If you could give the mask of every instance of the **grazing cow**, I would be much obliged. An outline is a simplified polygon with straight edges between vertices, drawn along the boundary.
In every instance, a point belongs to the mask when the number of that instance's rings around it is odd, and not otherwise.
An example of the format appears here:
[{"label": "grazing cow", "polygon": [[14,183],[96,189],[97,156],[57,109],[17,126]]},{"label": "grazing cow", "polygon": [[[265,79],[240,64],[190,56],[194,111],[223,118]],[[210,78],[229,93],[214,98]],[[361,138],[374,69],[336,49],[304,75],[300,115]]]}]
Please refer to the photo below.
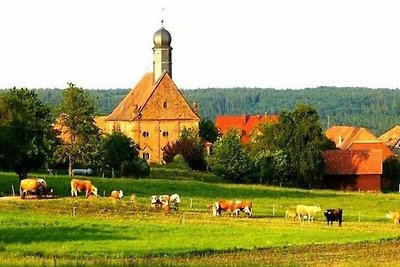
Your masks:
[{"label": "grazing cow", "polygon": [[290,208],[286,210],[285,213],[285,218],[287,219],[291,219],[296,220],[297,215],[296,210],[295,208]]},{"label": "grazing cow", "polygon": [[389,211],[386,215],[387,218],[392,219],[395,225],[399,224],[400,222],[400,212],[396,211]]},{"label": "grazing cow", "polygon": [[174,211],[178,211],[179,206],[180,202],[181,202],[180,197],[179,195],[175,193],[170,196],[169,201],[171,209],[176,210]]},{"label": "grazing cow", "polygon": [[118,200],[122,198],[123,196],[123,192],[122,190],[116,191],[118,190],[114,190],[111,192],[111,196],[110,197],[114,200]]},{"label": "grazing cow", "polygon": [[27,178],[20,181],[20,195],[21,199],[24,199],[28,194],[32,194],[36,195],[40,198],[44,195],[50,195],[53,193],[53,189],[47,187],[47,184],[44,179]]},{"label": "grazing cow", "polygon": [[300,222],[307,216],[308,220],[309,221],[313,221],[315,216],[318,212],[321,212],[321,208],[318,206],[311,206],[301,205],[297,205],[296,208],[296,213],[298,217]]},{"label": "grazing cow", "polygon": [[332,208],[334,209],[328,209],[323,212],[327,220],[327,224],[330,225],[328,224],[332,225],[334,221],[337,221],[339,226],[343,225],[342,224],[342,216],[343,212],[342,209],[336,208]]},{"label": "grazing cow", "polygon": [[169,205],[170,198],[169,195],[160,195],[162,196],[153,195],[151,198],[151,208],[152,206],[155,210],[158,207],[162,207],[166,205]]},{"label": "grazing cow", "polygon": [[97,196],[97,188],[90,182],[92,181],[86,180],[72,179],[71,182],[71,193],[72,197],[76,197],[78,196],[78,192],[85,191],[86,195],[86,197],[90,196],[92,194],[95,196]]},{"label": "grazing cow", "polygon": [[236,216],[238,217],[240,212],[241,211],[249,215],[247,216],[250,217],[252,216],[252,202],[250,201],[244,201],[236,200],[238,201],[234,201],[233,206],[233,210]]},{"label": "grazing cow", "polygon": [[210,208],[212,208],[213,216],[221,216],[221,212],[224,211],[228,211],[232,214],[235,210],[234,205],[234,201],[220,200],[212,205]]}]

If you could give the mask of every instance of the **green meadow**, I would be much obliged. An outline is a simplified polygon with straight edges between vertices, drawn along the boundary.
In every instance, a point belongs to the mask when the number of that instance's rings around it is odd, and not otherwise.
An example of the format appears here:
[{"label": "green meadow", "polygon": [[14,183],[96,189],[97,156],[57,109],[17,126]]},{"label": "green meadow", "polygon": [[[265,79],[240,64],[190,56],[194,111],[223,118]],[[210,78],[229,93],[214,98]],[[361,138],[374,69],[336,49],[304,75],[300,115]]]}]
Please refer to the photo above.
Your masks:
[{"label": "green meadow", "polygon": [[[70,178],[66,176],[44,176],[49,186],[55,189],[55,199],[32,199],[22,200],[17,197],[12,197],[12,185],[17,193],[19,181],[15,174],[7,173],[0,173],[0,191],[5,196],[0,199],[0,265],[22,266],[27,265],[57,266],[124,265],[168,265],[196,265],[196,260],[182,262],[178,259],[205,258],[225,253],[239,253],[238,258],[243,259],[240,255],[256,254],[266,249],[286,249],[325,245],[370,244],[395,241],[400,238],[400,229],[384,216],[388,210],[399,210],[400,195],[396,193],[378,194],[355,192],[351,193],[323,190],[305,190],[256,185],[238,185],[216,181],[210,182],[211,177],[193,176],[186,179],[167,179],[129,179],[89,178],[98,188],[100,197],[86,199],[83,193],[77,200],[70,197]],[[315,222],[301,222],[284,219],[285,210],[298,204],[320,205],[322,209],[337,207],[344,209],[344,219],[343,226],[327,226],[322,213],[317,216]],[[254,218],[232,217],[228,214],[215,218],[207,208],[207,205],[220,199],[244,199],[254,201]],[[171,194],[178,193],[182,200],[179,212],[174,212],[167,216],[160,209],[155,210],[150,207],[150,197],[154,194]],[[108,197],[111,191],[123,189],[124,196],[120,201],[114,202]],[[136,196],[138,202],[131,202],[132,193]],[[256,264],[263,265],[269,262],[264,259]],[[238,260],[237,264],[247,265],[248,262]],[[212,262],[214,266],[222,262]],[[208,263],[201,261],[200,266]],[[35,177],[44,178],[40,174]]]}]

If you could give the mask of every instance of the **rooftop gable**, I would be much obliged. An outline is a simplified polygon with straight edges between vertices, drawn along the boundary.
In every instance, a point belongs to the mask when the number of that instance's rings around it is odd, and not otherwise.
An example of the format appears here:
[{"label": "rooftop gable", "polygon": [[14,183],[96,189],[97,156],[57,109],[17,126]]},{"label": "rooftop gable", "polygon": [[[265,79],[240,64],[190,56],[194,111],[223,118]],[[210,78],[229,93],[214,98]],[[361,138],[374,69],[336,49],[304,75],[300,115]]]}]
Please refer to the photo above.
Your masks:
[{"label": "rooftop gable", "polygon": [[355,143],[378,143],[380,142],[378,138],[366,129],[362,127],[340,126],[333,126],[325,131],[325,135],[330,139],[335,142],[336,146],[341,149],[346,150]]},{"label": "rooftop gable", "polygon": [[241,115],[233,115],[235,116],[225,115],[217,116],[215,122],[216,127],[223,136],[226,132],[231,129],[238,129],[242,134],[242,141],[246,143],[250,141],[250,136],[256,127],[261,124],[268,123],[276,123],[280,120],[278,115],[247,115],[243,114]]},{"label": "rooftop gable", "polygon": [[385,144],[390,147],[392,147],[396,145],[400,139],[400,125],[397,125],[387,132],[383,134],[379,137],[379,140]]},{"label": "rooftop gable", "polygon": [[150,72],[145,74],[142,78],[135,86],[125,97],[105,120],[112,121],[131,121],[135,119],[145,104],[155,88],[153,84],[153,74],[154,73]]}]

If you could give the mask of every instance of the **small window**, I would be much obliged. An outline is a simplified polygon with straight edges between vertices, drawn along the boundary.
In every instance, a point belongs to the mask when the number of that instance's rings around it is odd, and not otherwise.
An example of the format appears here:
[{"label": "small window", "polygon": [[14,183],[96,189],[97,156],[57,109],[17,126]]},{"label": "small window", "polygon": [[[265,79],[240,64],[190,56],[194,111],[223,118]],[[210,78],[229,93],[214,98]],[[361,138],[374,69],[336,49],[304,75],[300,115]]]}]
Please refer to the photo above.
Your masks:
[{"label": "small window", "polygon": [[166,100],[163,104],[164,109],[165,108],[168,108],[169,105],[167,101]]},{"label": "small window", "polygon": [[148,160],[150,159],[150,154],[146,152],[147,153],[143,153],[143,159]]},{"label": "small window", "polygon": [[148,131],[144,131],[142,135],[144,135],[142,136],[146,138],[149,137],[149,132]]},{"label": "small window", "polygon": [[167,131],[163,131],[162,135],[165,137],[168,137],[169,136],[169,132]]}]

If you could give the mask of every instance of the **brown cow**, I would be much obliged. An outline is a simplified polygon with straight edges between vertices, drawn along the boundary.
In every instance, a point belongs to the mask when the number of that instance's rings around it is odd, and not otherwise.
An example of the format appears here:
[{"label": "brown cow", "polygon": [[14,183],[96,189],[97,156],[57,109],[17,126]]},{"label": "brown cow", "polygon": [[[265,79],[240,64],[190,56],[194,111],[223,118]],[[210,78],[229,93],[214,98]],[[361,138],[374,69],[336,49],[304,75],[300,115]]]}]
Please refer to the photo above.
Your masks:
[{"label": "brown cow", "polygon": [[71,182],[71,193],[72,197],[76,197],[79,195],[76,193],[83,191],[85,191],[87,197],[92,194],[95,196],[97,196],[97,188],[90,182],[92,181],[86,180],[72,179]]},{"label": "brown cow", "polygon": [[247,216],[250,217],[252,216],[252,202],[250,201],[244,201],[236,200],[238,201],[234,201],[233,205],[233,209],[236,216],[238,217],[240,212],[241,211],[249,215]]},{"label": "brown cow", "polygon": [[49,188],[47,188],[47,184],[44,179],[28,178],[26,179],[21,180],[20,185],[20,196],[23,200],[28,194],[34,194],[38,196],[38,197],[42,197],[44,195],[52,194],[53,190]]},{"label": "brown cow", "polygon": [[221,216],[221,212],[224,211],[229,211],[231,214],[235,211],[234,202],[235,201],[221,200],[212,205],[210,208],[212,208],[213,216]]}]

